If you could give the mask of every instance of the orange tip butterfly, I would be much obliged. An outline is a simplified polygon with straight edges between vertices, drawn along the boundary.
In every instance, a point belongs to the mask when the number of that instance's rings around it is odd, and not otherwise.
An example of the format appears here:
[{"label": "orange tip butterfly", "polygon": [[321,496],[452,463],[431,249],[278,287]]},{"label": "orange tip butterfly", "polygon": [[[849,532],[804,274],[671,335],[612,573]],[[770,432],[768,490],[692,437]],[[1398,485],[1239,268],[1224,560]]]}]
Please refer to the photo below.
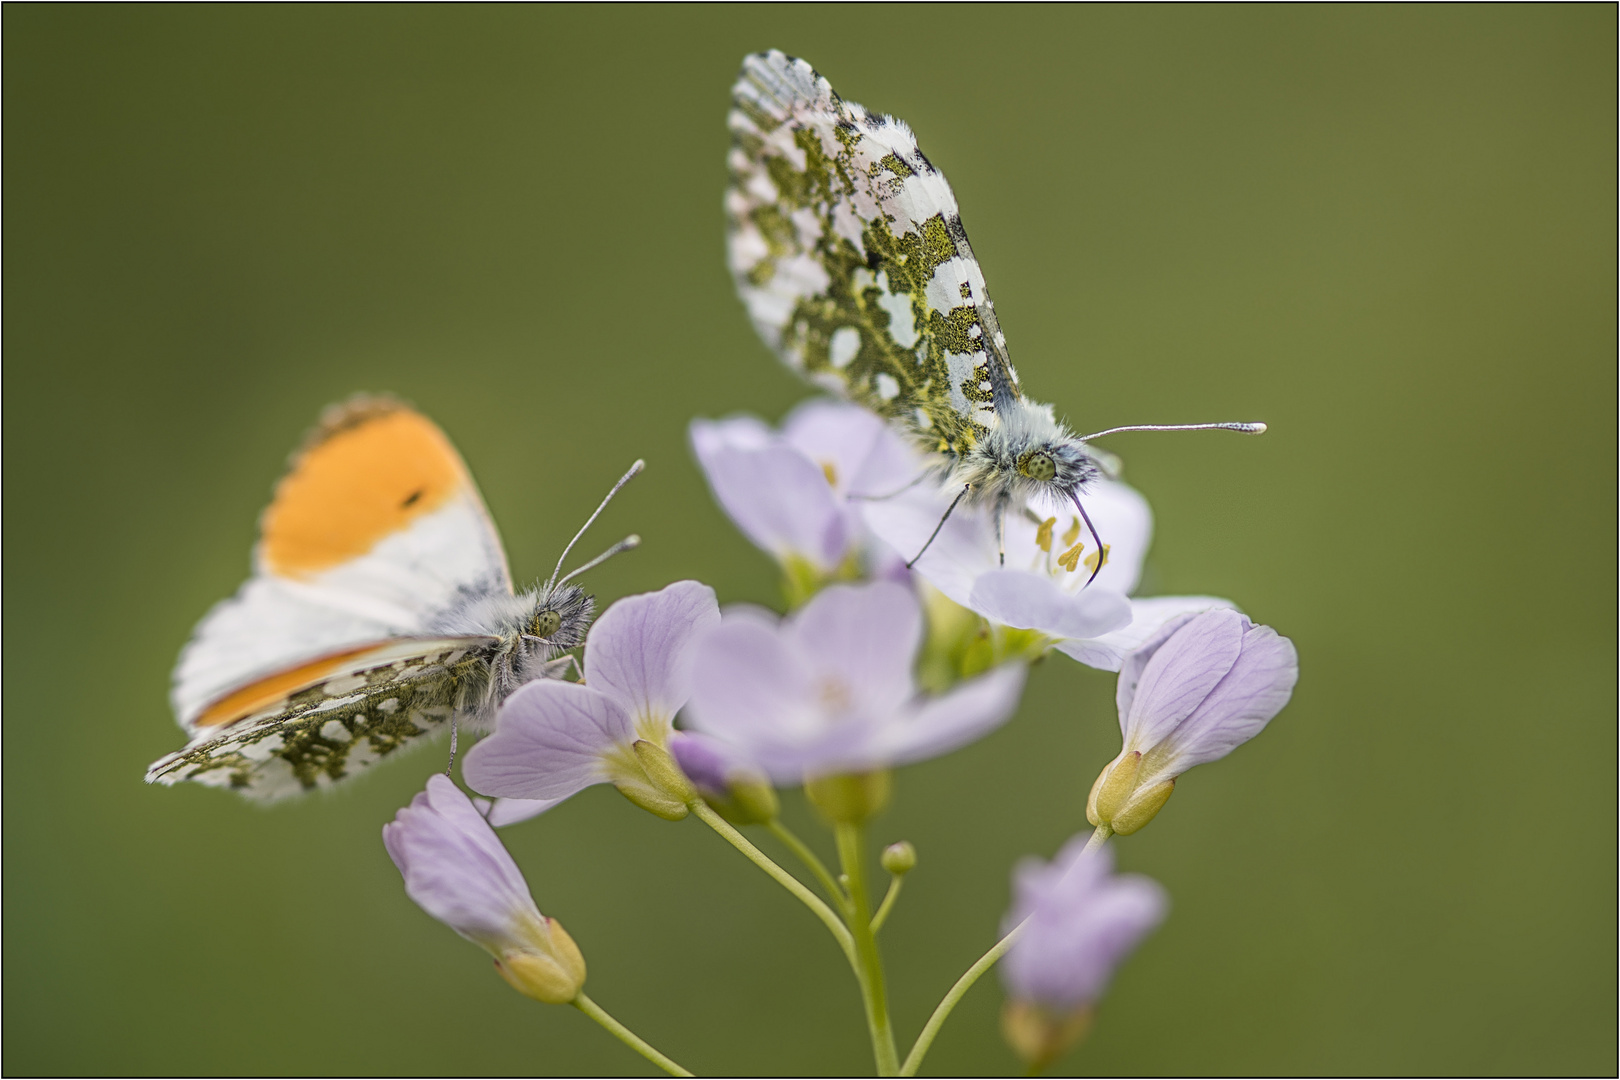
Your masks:
[{"label": "orange tip butterfly", "polygon": [[559,580],[563,559],[623,484],[644,466],[637,460],[575,536],[544,586],[516,595],[499,535],[463,460],[443,432],[426,417],[390,397],[362,396],[328,409],[278,485],[261,521],[250,580],[201,619],[173,673],[172,706],[189,744],[151,765],[145,780],[166,785],[189,780],[269,801],[336,783],[449,725],[453,760],[457,725],[487,729],[499,704],[520,686],[539,677],[561,677],[590,624],[595,601],[570,579],[640,541],[633,535]]}]

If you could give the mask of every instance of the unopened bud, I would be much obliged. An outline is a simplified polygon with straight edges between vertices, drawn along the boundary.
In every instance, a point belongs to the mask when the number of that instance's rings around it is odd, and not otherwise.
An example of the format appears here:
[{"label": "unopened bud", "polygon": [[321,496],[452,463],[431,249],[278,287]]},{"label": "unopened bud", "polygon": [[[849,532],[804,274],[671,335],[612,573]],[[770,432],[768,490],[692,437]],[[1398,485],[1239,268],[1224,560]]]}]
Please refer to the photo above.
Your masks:
[{"label": "unopened bud", "polygon": [[697,796],[696,790],[669,752],[663,747],[647,740],[638,739],[632,744],[636,755],[651,782],[664,793],[684,806],[691,803]]},{"label": "unopened bud", "polygon": [[1093,785],[1087,802],[1087,818],[1095,826],[1107,826],[1115,834],[1128,835],[1145,826],[1160,810],[1173,792],[1174,777],[1144,788],[1137,787],[1141,772],[1141,752],[1131,751],[1122,754],[1103,769]]},{"label": "unopened bud", "polygon": [[1085,1036],[1091,1026],[1092,1012],[1090,1006],[1083,1006],[1066,1014],[1053,1012],[1033,1002],[1022,1000],[1009,1000],[1004,1005],[1001,1018],[1002,1034],[1016,1054],[1029,1066],[1032,1074],[1044,1069]]},{"label": "unopened bud", "polygon": [[909,873],[917,864],[917,855],[914,847],[910,842],[902,841],[887,846],[881,854],[880,863],[884,870],[897,877]]},{"label": "unopened bud", "polygon": [[689,813],[688,804],[673,797],[648,782],[629,778],[622,778],[614,781],[614,786],[630,801],[639,807],[667,820],[676,821],[684,819]]},{"label": "unopened bud", "polygon": [[731,779],[729,786],[730,800],[733,812],[742,824],[761,824],[771,822],[778,816],[780,805],[776,791],[762,775],[741,774]]},{"label": "unopened bud", "polygon": [[804,789],[809,801],[824,818],[834,824],[860,824],[883,810],[889,801],[892,791],[892,774],[888,769],[865,773],[824,777],[808,781]]},{"label": "unopened bud", "polygon": [[572,939],[555,919],[546,918],[547,940],[540,950],[517,949],[509,951],[495,961],[496,970],[512,987],[526,996],[547,1004],[563,1004],[573,1001],[581,991],[586,977],[586,967],[582,954]]},{"label": "unopened bud", "polygon": [[1174,778],[1135,792],[1129,801],[1114,815],[1111,826],[1114,833],[1121,835],[1130,835],[1144,826],[1153,819],[1166,803],[1174,789]]},{"label": "unopened bud", "polygon": [[1125,753],[1105,767],[1094,784],[1088,803],[1088,818],[1094,826],[1109,823],[1131,795],[1140,770],[1141,754],[1133,751]]}]

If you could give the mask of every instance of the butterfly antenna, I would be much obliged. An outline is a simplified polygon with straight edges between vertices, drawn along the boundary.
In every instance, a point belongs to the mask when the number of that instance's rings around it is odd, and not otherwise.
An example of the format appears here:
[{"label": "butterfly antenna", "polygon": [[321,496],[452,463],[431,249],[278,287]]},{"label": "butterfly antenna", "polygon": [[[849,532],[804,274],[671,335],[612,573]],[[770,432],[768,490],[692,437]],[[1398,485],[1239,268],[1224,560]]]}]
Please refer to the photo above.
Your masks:
[{"label": "butterfly antenna", "polygon": [[[639,546],[641,540],[638,535],[632,534],[608,549],[597,557],[576,569],[556,582],[555,587],[559,587],[599,565],[614,556],[625,551],[631,550]],[[554,586],[548,584],[547,591],[548,593]]]},{"label": "butterfly antenna", "polygon": [[1116,433],[1142,431],[1228,430],[1248,434],[1261,434],[1267,430],[1267,424],[1260,422],[1223,422],[1218,423],[1175,425],[1135,425],[1112,428],[1081,436],[1081,441],[1087,441]]},{"label": "butterfly antenna", "polygon": [[938,535],[956,507],[971,489],[971,485],[965,485],[952,502],[919,552],[905,564],[907,569],[911,569],[928,549]]},{"label": "butterfly antenna", "polygon": [[1080,501],[1076,492],[1070,491],[1070,497],[1084,522],[1097,546],[1098,554],[1097,565],[1086,583],[1087,587],[1095,580],[1104,565],[1106,552],[1098,533]]},{"label": "butterfly antenna", "polygon": [[[572,549],[624,485],[646,467],[644,460],[638,459],[616,483],[595,511],[584,524],[565,548],[543,592],[549,593],[556,584],[563,563]],[[593,566],[600,562],[600,558],[589,565]],[[575,572],[575,574],[582,572],[584,568]]]}]

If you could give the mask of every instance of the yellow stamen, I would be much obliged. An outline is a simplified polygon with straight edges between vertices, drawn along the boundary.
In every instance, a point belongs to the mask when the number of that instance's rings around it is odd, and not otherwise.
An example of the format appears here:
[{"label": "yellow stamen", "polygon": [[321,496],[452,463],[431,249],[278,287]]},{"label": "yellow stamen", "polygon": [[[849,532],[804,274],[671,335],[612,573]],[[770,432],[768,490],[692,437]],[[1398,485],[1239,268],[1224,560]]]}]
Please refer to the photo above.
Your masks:
[{"label": "yellow stamen", "polygon": [[1062,538],[1062,542],[1066,547],[1075,544],[1079,538],[1081,533],[1081,525],[1078,519],[1074,519],[1073,523],[1070,529],[1066,531]]},{"label": "yellow stamen", "polygon": [[837,487],[837,475],[835,467],[832,462],[821,462],[821,467],[829,486]]},{"label": "yellow stamen", "polygon": [[[1095,573],[1099,570],[1099,555],[1096,551],[1085,557],[1084,562],[1088,569]],[[1106,565],[1111,545],[1104,544],[1101,551],[1101,564]]]},{"label": "yellow stamen", "polygon": [[1058,557],[1058,563],[1071,573],[1075,571],[1082,551],[1084,547],[1084,543],[1078,543]]},{"label": "yellow stamen", "polygon": [[1045,552],[1050,553],[1052,549],[1053,531],[1057,520],[1055,516],[1047,519],[1039,525],[1035,540],[1038,547]]}]

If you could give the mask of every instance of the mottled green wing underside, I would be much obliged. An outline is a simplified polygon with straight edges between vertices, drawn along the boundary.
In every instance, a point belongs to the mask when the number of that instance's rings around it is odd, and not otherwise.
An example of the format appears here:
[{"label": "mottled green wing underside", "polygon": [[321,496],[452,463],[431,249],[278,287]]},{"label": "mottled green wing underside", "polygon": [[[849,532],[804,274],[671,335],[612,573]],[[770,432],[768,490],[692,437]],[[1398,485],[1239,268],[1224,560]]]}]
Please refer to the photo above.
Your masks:
[{"label": "mottled green wing underside", "polygon": [[907,427],[939,450],[961,455],[1022,397],[979,267],[971,251],[949,184],[920,152],[906,124],[841,99],[807,63],[774,51],[748,57],[733,89],[731,179],[727,200],[730,263],[738,288],[758,332],[785,362],[808,377]]},{"label": "mottled green wing underside", "polygon": [[236,790],[254,799],[273,800],[335,783],[440,730],[457,710],[482,695],[488,682],[494,637],[425,640],[422,654],[344,673],[292,692],[284,700],[217,733],[194,740],[189,746],[156,762],[148,771],[146,781],[167,785],[189,781]]}]

